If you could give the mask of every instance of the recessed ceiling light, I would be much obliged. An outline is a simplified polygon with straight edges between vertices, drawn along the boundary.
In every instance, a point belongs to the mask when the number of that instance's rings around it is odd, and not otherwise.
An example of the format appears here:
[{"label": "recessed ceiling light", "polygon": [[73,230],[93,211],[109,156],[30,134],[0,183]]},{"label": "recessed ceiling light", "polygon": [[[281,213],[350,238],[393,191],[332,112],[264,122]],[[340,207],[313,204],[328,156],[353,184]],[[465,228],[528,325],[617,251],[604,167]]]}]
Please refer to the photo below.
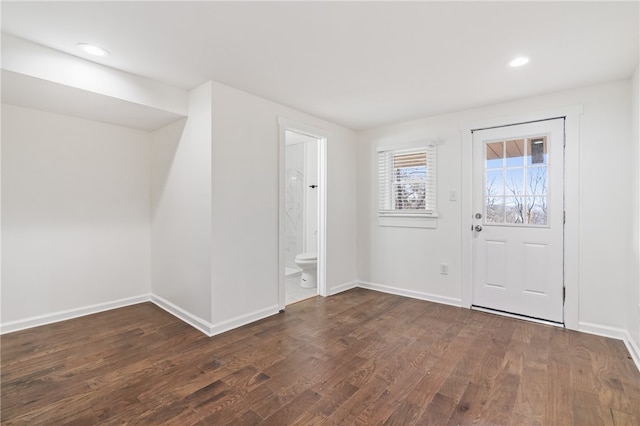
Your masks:
[{"label": "recessed ceiling light", "polygon": [[83,43],[79,43],[78,42],[77,47],[86,53],[90,54],[90,55],[103,57],[109,55],[109,52],[101,47],[90,44]]},{"label": "recessed ceiling light", "polygon": [[509,62],[509,66],[514,67],[519,67],[524,65],[528,63],[529,62],[529,58],[527,57],[522,57],[517,57],[513,59],[513,60]]}]

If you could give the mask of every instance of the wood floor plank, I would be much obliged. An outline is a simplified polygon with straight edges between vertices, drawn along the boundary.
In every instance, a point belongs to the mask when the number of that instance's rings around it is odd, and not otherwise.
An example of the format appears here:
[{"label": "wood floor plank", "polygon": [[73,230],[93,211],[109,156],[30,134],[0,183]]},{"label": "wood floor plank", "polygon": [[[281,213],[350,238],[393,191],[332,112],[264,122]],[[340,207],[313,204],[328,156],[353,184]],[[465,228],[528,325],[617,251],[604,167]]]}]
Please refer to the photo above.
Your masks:
[{"label": "wood floor plank", "polygon": [[306,389],[277,411],[265,419],[265,421],[261,424],[278,426],[280,425],[293,424],[298,418],[302,416],[307,408],[316,402],[322,397],[318,394],[310,389]]},{"label": "wood floor plank", "polygon": [[509,424],[512,418],[513,409],[520,380],[520,377],[510,373],[503,372],[490,387],[488,393],[487,398],[478,414],[481,419],[486,423],[499,425],[504,424]]},{"label": "wood floor plank", "polygon": [[382,425],[391,415],[396,407],[384,401],[384,394],[379,399],[372,404],[369,404],[358,416],[354,421],[354,424],[359,426]]},{"label": "wood floor plank", "polygon": [[544,414],[546,396],[549,391],[546,369],[533,368],[526,366],[523,370],[520,376],[519,385],[515,392],[516,397],[515,401],[514,412],[526,418],[542,421]]},{"label": "wood floor plank", "polygon": [[489,389],[483,385],[475,383],[469,383],[465,392],[458,403],[448,421],[449,424],[460,425],[465,424],[478,423],[480,419],[480,413],[487,399]]},{"label": "wood floor plank", "polygon": [[424,411],[424,409],[411,403],[406,400],[401,402],[383,424],[386,426],[390,426],[395,425],[400,426],[410,424],[416,424],[420,418]]},{"label": "wood floor plank", "polygon": [[0,422],[4,425],[81,425],[150,424],[185,425],[237,424],[242,425],[444,424],[577,425],[587,424],[640,425],[640,374],[620,341],[464,309],[356,288],[329,298],[313,298],[287,307],[285,313],[209,338],[149,302],[0,336]]},{"label": "wood floor plank", "polygon": [[611,409],[612,418],[615,426],[620,426],[624,425],[629,426],[639,426],[638,419],[631,415],[625,412],[620,411],[615,409]]},{"label": "wood floor plank", "polygon": [[446,420],[452,417],[458,401],[448,396],[438,393],[432,398],[432,400],[417,423],[421,425],[437,425],[444,424]]},{"label": "wood floor plank", "polygon": [[[400,402],[405,399],[407,395],[411,392],[424,377],[427,373],[424,372],[415,368],[411,365],[409,365],[399,374],[395,378],[387,387],[383,396],[384,402],[393,406],[397,405]],[[379,377],[383,380],[385,378]]]},{"label": "wood floor plank", "polygon": [[364,387],[360,388],[346,401],[342,404],[338,406],[336,410],[326,419],[326,424],[354,424],[358,418],[367,407],[375,402],[385,390],[386,384],[387,383],[373,376],[370,381]]},{"label": "wood floor plank", "polygon": [[311,407],[308,410],[311,415],[311,419],[324,419],[329,416],[343,403],[348,400],[351,396],[357,392],[358,388],[345,381],[332,388],[328,394],[324,396]]}]

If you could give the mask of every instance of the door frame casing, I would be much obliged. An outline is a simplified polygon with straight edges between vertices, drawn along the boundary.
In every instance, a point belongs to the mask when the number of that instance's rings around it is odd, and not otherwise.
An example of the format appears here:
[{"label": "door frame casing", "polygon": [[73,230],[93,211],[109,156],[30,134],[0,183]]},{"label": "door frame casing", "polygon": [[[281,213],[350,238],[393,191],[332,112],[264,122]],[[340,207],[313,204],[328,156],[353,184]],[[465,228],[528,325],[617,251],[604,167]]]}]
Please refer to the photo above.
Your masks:
[{"label": "door frame casing", "polygon": [[287,130],[313,137],[318,140],[318,240],[317,265],[317,285],[318,295],[327,297],[326,272],[326,228],[327,206],[327,141],[329,136],[328,132],[305,123],[279,116],[278,120],[279,136],[279,188],[278,237],[278,305],[280,310],[285,310],[285,261],[284,257],[285,237],[285,217],[286,195],[285,191],[286,171],[285,155],[286,145],[286,137],[285,133]]},{"label": "door frame casing", "polygon": [[579,119],[583,109],[582,104],[561,108],[551,109],[539,112],[506,117],[500,117],[465,123],[460,126],[461,148],[461,235],[461,296],[462,306],[470,308],[472,304],[473,280],[473,234],[470,230],[473,222],[472,164],[472,130],[492,127],[496,127],[565,117],[565,153],[564,176],[565,211],[566,217],[564,232],[564,283],[565,287],[564,316],[565,327],[574,330],[578,330],[579,320],[579,253],[580,249],[579,218]]},{"label": "door frame casing", "polygon": [[[508,187],[497,192],[509,195],[513,189],[510,185],[509,173],[517,172],[522,185],[530,191],[530,173],[540,178],[540,171],[544,171],[545,183],[548,178],[552,186],[543,186],[546,202],[546,220],[543,226],[526,223],[513,223],[504,217],[496,223],[481,218],[473,222],[482,226],[482,232],[473,232],[473,282],[472,305],[474,309],[483,308],[528,317],[532,320],[564,325],[564,307],[563,298],[564,276],[564,137],[565,117],[473,130],[472,140],[472,185],[473,209],[474,215],[487,215],[485,178],[488,174],[484,167],[494,169],[501,167],[502,182]],[[514,158],[515,162],[489,163],[489,150],[485,145],[491,142],[520,140],[522,152]],[[533,139],[544,135],[548,139],[541,170],[532,158],[529,147]],[[509,155],[509,143],[499,142]],[[501,151],[498,157],[504,157]],[[508,203],[506,198],[501,203]]]}]

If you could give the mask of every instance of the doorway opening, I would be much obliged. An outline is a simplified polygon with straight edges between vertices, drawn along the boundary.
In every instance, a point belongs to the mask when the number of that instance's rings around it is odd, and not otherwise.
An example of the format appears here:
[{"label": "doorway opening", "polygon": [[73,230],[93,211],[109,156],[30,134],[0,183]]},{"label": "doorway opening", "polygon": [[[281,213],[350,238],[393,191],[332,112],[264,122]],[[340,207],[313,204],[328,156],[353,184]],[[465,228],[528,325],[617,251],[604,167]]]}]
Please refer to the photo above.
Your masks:
[{"label": "doorway opening", "polygon": [[319,295],[326,296],[324,277],[325,205],[325,148],[326,138],[318,131],[298,124],[280,120],[281,141],[280,148],[280,219],[279,230],[280,236],[279,259],[279,304],[281,310],[287,305]]}]

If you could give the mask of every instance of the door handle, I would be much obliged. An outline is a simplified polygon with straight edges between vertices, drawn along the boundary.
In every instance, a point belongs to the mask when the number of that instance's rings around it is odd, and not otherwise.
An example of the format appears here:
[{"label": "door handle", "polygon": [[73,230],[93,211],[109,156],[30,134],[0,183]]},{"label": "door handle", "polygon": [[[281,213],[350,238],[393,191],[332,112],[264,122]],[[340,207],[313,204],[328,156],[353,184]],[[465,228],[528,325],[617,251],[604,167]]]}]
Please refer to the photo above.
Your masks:
[{"label": "door handle", "polygon": [[483,229],[481,225],[476,225],[474,229],[477,232],[481,232],[482,230]]}]

